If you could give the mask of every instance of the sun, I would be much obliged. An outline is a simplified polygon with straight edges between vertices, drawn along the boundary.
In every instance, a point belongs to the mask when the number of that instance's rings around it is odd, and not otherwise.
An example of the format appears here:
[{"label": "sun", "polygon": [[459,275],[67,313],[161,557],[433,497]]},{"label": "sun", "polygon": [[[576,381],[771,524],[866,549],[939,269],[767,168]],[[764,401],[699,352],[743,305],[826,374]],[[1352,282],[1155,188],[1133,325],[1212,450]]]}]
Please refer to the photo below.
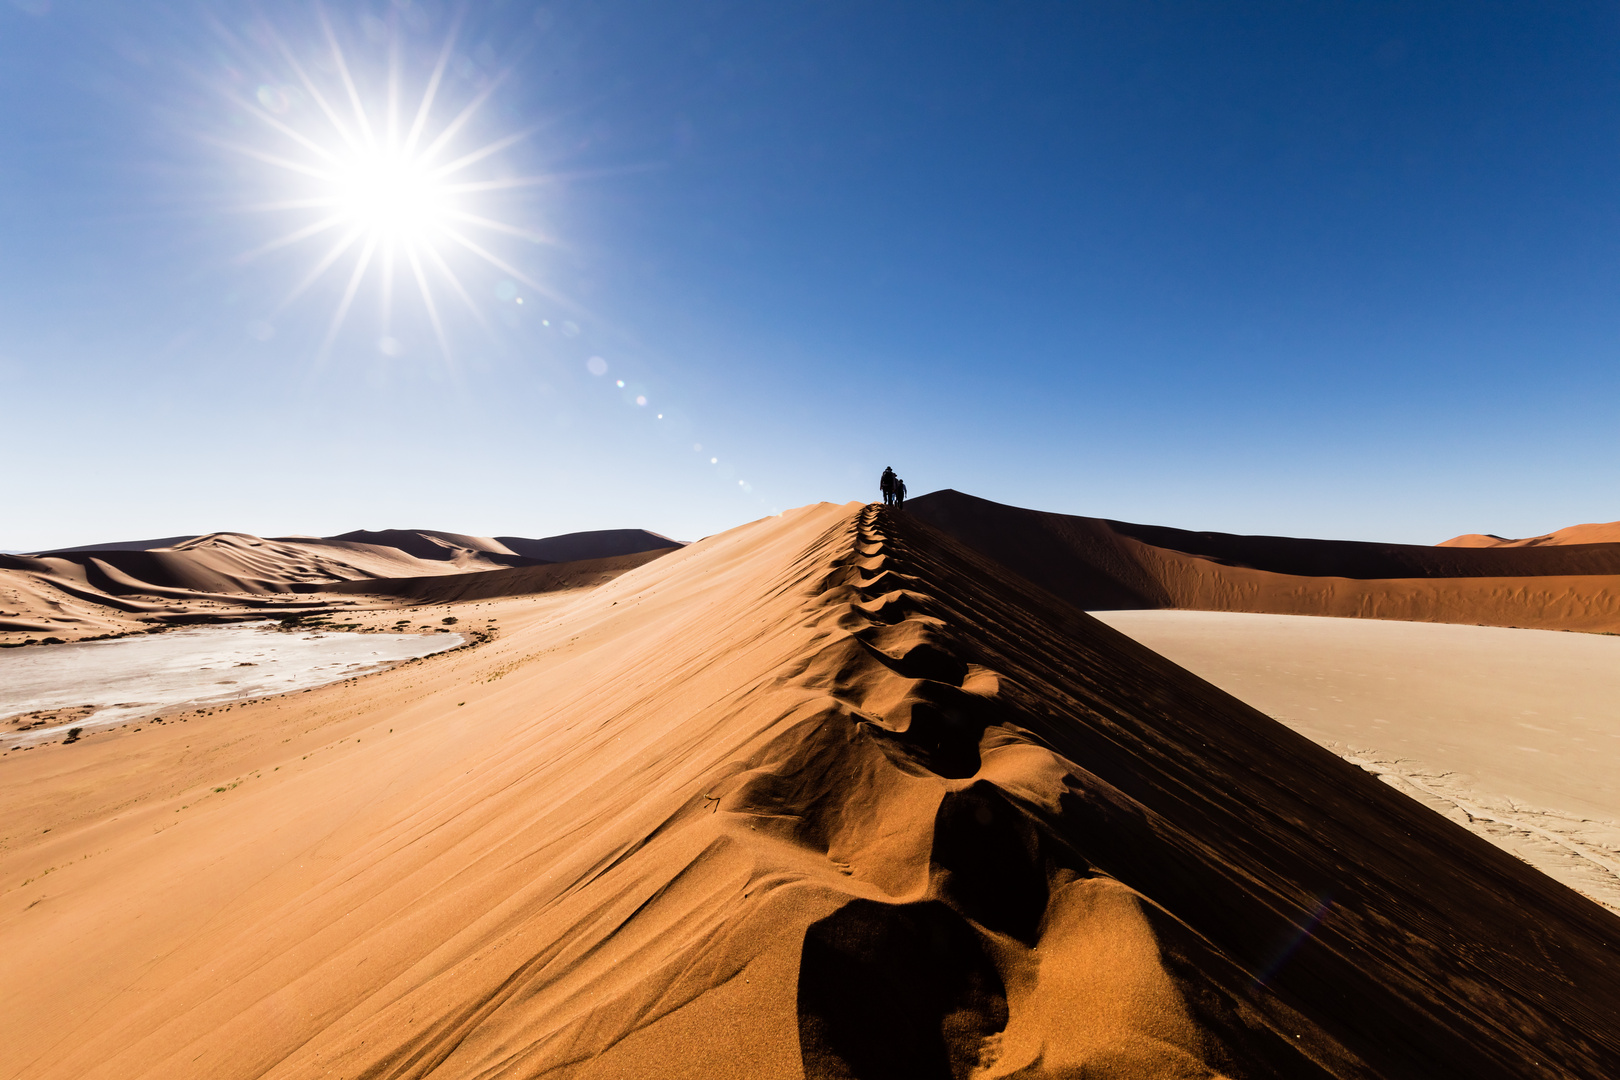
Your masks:
[{"label": "sun", "polygon": [[447,70],[455,53],[458,25],[452,25],[418,91],[408,92],[399,33],[391,31],[383,57],[347,54],[323,9],[317,9],[324,46],[302,57],[269,25],[262,30],[285,77],[265,82],[238,103],[257,124],[263,139],[222,141],[230,149],[270,168],[285,196],[252,205],[253,211],[296,216],[297,223],[241,257],[244,262],[288,248],[312,250],[305,272],[265,318],[270,327],[324,279],[344,282],[320,347],[321,357],[329,353],[363,289],[375,287],[379,294],[378,350],[391,357],[400,351],[392,323],[405,304],[418,305],[447,360],[452,354],[441,303],[453,296],[478,322],[488,325],[453,263],[470,257],[542,296],[555,296],[497,252],[488,235],[545,244],[548,237],[482,209],[477,203],[501,192],[546,183],[550,177],[482,174],[500,155],[532,134],[532,129],[510,132],[472,146],[463,145],[474,121],[501,83],[502,74],[487,79],[458,104],[449,101]]},{"label": "sun", "polygon": [[449,222],[456,209],[451,192],[424,161],[412,159],[398,148],[370,148],[360,151],[334,169],[332,176],[334,206],[350,226],[362,229],[369,240],[383,244],[407,244],[431,241]]}]

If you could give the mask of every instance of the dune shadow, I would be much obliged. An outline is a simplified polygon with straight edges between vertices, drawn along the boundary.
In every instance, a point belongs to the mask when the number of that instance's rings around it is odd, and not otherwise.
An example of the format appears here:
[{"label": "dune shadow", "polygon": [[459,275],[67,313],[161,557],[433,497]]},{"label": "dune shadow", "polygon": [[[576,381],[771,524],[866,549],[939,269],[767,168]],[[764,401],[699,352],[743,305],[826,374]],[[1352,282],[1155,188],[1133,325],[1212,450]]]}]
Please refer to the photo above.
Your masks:
[{"label": "dune shadow", "polygon": [[1004,1028],[1008,1015],[1003,984],[973,929],[960,916],[938,901],[895,905],[857,898],[809,927],[803,944],[798,989],[798,1022],[801,1052],[806,1078],[821,1080],[963,1080],[976,1068],[985,1039]]}]

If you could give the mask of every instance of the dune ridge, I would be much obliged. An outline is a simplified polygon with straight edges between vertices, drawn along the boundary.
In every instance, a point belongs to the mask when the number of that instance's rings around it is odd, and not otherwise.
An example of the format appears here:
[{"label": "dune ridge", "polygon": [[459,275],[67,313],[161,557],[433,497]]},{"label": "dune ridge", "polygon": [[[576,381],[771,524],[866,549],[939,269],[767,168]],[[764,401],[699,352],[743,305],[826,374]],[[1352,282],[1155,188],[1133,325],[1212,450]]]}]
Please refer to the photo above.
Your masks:
[{"label": "dune ridge", "polygon": [[571,533],[540,539],[528,539],[516,537],[496,537],[498,541],[516,553],[529,558],[553,562],[574,562],[592,559],[636,555],[651,551],[681,547],[682,543],[659,534],[640,529],[622,529]]},{"label": "dune ridge", "polygon": [[[257,612],[298,610],[316,603],[302,598],[313,593],[367,591],[344,583],[463,575],[668,550],[680,545],[642,530],[605,530],[538,539],[478,537],[434,530],[360,530],[331,537],[264,537],[226,532],[150,541],[119,542],[26,555],[0,555],[0,635],[51,634],[71,639],[209,617],[247,617]],[[568,574],[535,577],[536,587],[555,588]],[[514,595],[518,579],[509,577],[494,595]],[[571,560],[539,557],[537,551],[571,556]],[[518,554],[504,540],[525,550]]]},{"label": "dune ridge", "polygon": [[433,530],[405,529],[391,529],[378,531],[358,530],[321,539],[324,543],[347,544],[395,549],[420,560],[460,562],[481,557],[509,565],[518,565],[510,560],[522,557],[497,539]]},{"label": "dune ridge", "polygon": [[1440,547],[1471,548],[1506,548],[1578,545],[1620,542],[1620,522],[1590,523],[1567,527],[1550,533],[1523,539],[1510,539],[1490,534],[1466,534],[1441,542]]},{"label": "dune ridge", "polygon": [[90,551],[137,551],[171,547],[196,538],[199,534],[183,534],[176,536],[143,540],[106,542],[72,546],[31,553],[37,557],[48,555],[67,554]]},{"label": "dune ridge", "polygon": [[[7,758],[0,813],[20,838],[2,849],[0,1052],[18,1077],[1020,1077],[1100,1075],[1603,1077],[1620,1072],[1620,965],[1615,917],[924,523],[872,507],[821,505],[743,527],[661,557],[591,591],[504,602],[497,642],[346,685],[246,708],[225,726],[162,730],[133,769],[118,741]],[[176,816],[189,788],[229,769],[251,780]],[[11,884],[45,864],[61,869],[25,887]],[[39,832],[72,805],[72,828]]]},{"label": "dune ridge", "polygon": [[1081,608],[1092,610],[1161,608],[1470,623],[1620,633],[1620,543],[1569,544],[1550,547],[1431,547],[1197,532],[1021,509],[946,490],[908,500],[906,510]]}]

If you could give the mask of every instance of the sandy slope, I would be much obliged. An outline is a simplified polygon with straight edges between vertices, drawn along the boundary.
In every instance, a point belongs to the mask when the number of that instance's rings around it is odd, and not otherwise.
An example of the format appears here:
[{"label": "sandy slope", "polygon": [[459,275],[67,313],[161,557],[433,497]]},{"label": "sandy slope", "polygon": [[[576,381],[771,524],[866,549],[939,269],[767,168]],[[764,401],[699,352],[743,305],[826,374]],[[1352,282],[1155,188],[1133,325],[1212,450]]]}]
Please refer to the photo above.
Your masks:
[{"label": "sandy slope", "polygon": [[1525,548],[1430,547],[1196,532],[1020,509],[946,490],[908,501],[906,510],[1086,610],[1171,608],[1331,616],[1616,632],[1620,627],[1620,542]]},{"label": "sandy slope", "polygon": [[1620,522],[1582,524],[1564,528],[1551,533],[1524,539],[1509,539],[1489,534],[1467,534],[1442,542],[1440,547],[1485,548],[1505,548],[1620,543]]},{"label": "sandy slope", "polygon": [[1611,1076],[1620,1071],[1618,919],[1258,713],[916,522],[857,507],[818,506],[735,530],[658,559],[592,591],[484,603],[504,631],[493,644],[217,717],[0,759],[0,1067],[20,1077],[1184,1076]]}]

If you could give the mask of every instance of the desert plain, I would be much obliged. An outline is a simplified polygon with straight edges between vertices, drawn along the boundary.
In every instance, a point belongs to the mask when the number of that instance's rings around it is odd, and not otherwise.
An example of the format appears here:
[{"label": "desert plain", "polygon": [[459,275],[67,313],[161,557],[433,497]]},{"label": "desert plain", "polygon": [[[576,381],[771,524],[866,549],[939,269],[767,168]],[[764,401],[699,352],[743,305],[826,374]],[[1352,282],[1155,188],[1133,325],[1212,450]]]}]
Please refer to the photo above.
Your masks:
[{"label": "desert plain", "polygon": [[1620,667],[1620,637],[1515,628],[1247,613],[1160,610],[1099,612],[1101,620],[1213,683],[1610,908],[1620,912]]},{"label": "desert plain", "polygon": [[15,1077],[1606,1077],[1620,1074],[1620,921],[1614,913],[1614,676],[1620,547],[1599,529],[1520,542],[1473,536],[1429,548],[1198,533],[1020,510],[946,491],[913,500],[904,512],[859,504],[808,506],[686,545],[634,536],[575,537],[572,546],[421,532],[269,540],[232,533],[12,558],[0,567],[0,645],[0,662],[111,635],[196,633],[270,623],[295,633],[466,635],[456,647],[275,695],[163,704],[159,714],[122,717],[67,743],[31,711],[0,759],[0,1068]]}]

